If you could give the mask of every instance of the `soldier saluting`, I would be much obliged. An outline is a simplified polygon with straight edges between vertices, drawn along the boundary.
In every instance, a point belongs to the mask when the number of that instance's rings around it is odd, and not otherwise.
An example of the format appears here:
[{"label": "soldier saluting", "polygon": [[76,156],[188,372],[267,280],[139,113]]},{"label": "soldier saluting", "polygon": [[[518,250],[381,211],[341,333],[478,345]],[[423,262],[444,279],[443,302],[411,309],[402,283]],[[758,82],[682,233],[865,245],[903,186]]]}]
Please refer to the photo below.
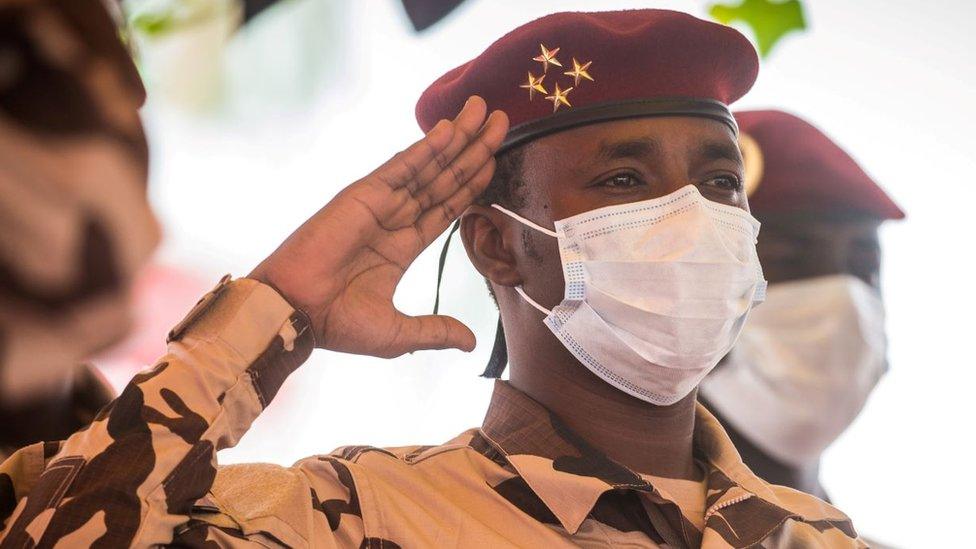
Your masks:
[{"label": "soldier saluting", "polygon": [[[44,459],[42,446],[27,448],[4,464],[5,472],[45,461],[40,477],[22,480],[4,535],[10,545],[70,543],[352,547],[629,545],[646,547],[863,546],[845,515],[814,497],[765,483],[745,468],[718,422],[696,403],[696,385],[731,348],[752,306],[762,300],[765,285],[754,248],[759,224],[748,214],[734,120],[727,106],[749,90],[759,69],[755,51],[737,31],[664,9],[618,12],[555,14],[526,24],[492,44],[482,55],[442,76],[420,98],[416,115],[427,136],[346,189],[302,226],[246,278],[221,281],[170,334],[170,351],[153,369],[136,377],[110,409]],[[390,358],[419,349],[474,349],[475,337],[460,321],[443,316],[410,317],[392,307],[393,290],[413,259],[458,217],[466,251],[498,300],[503,327],[489,375],[511,363],[511,382],[498,381],[484,424],[441,446],[392,449],[349,447],[284,468],[268,465],[216,466],[215,451],[234,444],[314,347]]]}]

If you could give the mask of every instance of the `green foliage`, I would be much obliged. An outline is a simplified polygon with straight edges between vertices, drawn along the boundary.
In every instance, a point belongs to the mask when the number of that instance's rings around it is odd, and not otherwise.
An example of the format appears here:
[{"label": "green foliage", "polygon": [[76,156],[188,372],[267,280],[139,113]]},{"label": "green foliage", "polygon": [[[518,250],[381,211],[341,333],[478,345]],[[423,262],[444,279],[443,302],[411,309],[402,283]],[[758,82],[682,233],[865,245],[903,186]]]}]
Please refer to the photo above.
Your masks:
[{"label": "green foliage", "polygon": [[739,21],[749,26],[753,31],[760,55],[765,58],[780,39],[792,31],[806,29],[806,24],[800,0],[788,0],[784,2],[776,2],[769,0],[744,0],[737,6],[718,3],[711,5],[708,10],[711,17],[720,23],[729,24]]},{"label": "green foliage", "polygon": [[215,0],[124,0],[123,9],[129,19],[129,23],[134,32],[146,37],[159,37],[205,21],[215,16],[230,3],[226,0],[221,1]]},{"label": "green foliage", "polygon": [[164,34],[170,30],[175,26],[175,18],[173,12],[150,12],[140,14],[132,18],[131,25],[135,30],[147,36],[158,36]]}]

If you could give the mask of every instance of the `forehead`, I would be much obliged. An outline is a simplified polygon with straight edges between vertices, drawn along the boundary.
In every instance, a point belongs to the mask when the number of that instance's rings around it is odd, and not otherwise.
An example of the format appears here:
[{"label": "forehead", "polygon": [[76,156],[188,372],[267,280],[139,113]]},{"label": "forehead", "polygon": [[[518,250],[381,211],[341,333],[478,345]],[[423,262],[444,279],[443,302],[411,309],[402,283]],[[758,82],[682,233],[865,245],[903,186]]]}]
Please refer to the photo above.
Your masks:
[{"label": "forehead", "polygon": [[607,155],[607,148],[620,143],[646,144],[653,145],[657,152],[669,155],[695,150],[705,144],[724,145],[736,145],[736,138],[731,129],[724,123],[703,117],[674,116],[640,118],[603,122],[563,131],[537,139],[526,147],[525,158],[527,164],[558,165],[564,166],[588,163]]}]

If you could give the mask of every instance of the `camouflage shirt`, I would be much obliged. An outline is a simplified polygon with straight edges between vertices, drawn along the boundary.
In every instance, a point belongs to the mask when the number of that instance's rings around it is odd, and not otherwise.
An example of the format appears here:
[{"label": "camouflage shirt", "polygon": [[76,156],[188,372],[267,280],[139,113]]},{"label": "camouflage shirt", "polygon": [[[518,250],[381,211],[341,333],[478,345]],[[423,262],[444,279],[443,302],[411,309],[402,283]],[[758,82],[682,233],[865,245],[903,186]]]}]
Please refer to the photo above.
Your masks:
[{"label": "camouflage shirt", "polygon": [[707,468],[707,498],[703,530],[696,529],[650,481],[598,452],[537,403],[504,382],[498,382],[484,424],[443,445],[385,449],[357,446],[305,459],[288,468],[263,463],[217,467],[215,451],[234,445],[274,396],[284,379],[308,357],[314,345],[308,319],[268,287],[252,280],[223,281],[171,333],[168,354],[152,369],[135,377],[115,402],[88,427],[61,443],[43,443],[22,449],[0,466],[0,518],[4,547],[173,545],[200,547],[512,547],[630,546],[642,547],[864,547],[845,515],[818,499],[787,488],[768,485],[745,468],[718,422],[703,407],[698,409],[694,441],[695,455]]}]

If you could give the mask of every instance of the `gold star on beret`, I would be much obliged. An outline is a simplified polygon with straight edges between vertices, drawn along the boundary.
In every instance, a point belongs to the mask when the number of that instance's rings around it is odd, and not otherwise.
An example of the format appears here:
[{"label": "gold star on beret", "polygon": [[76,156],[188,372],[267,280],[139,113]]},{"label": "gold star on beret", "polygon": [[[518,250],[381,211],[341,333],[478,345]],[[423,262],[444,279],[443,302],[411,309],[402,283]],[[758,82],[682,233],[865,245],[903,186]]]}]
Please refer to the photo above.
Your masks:
[{"label": "gold star on beret", "polygon": [[591,60],[581,65],[574,56],[572,60],[573,64],[573,70],[564,72],[565,75],[572,76],[574,79],[574,85],[578,86],[580,82],[580,78],[584,78],[593,82],[594,80],[587,71],[592,62]]},{"label": "gold star on beret", "polygon": [[567,97],[568,93],[574,88],[570,87],[564,90],[560,89],[558,82],[555,86],[555,90],[552,95],[547,96],[546,99],[553,102],[553,112],[555,113],[563,103],[568,107],[572,107]]},{"label": "gold star on beret", "polygon": [[529,93],[529,99],[532,100],[536,91],[540,92],[543,94],[548,94],[548,92],[543,85],[543,81],[546,75],[544,74],[537,78],[530,72],[528,72],[528,78],[527,83],[519,86],[520,88],[527,89]]},{"label": "gold star on beret", "polygon": [[549,51],[543,44],[540,44],[541,55],[532,59],[543,64],[543,72],[546,73],[549,65],[562,67],[561,63],[555,57],[559,50],[559,46]]},{"label": "gold star on beret", "polygon": [[[522,89],[528,90],[530,102],[534,97],[536,92],[543,94],[545,98],[553,103],[553,113],[557,112],[561,106],[572,107],[568,97],[569,92],[579,85],[583,79],[595,81],[588,71],[593,61],[580,63],[576,57],[572,58],[573,66],[572,70],[563,72],[564,75],[572,78],[574,86],[562,89],[557,81],[555,85],[555,90],[550,94],[543,82],[547,75],[549,65],[563,67],[556,57],[561,48],[557,47],[550,49],[540,42],[541,55],[531,58],[535,61],[542,63],[543,67],[543,74],[537,78],[530,69],[525,83],[518,86]],[[560,75],[553,78],[561,78]]]}]

